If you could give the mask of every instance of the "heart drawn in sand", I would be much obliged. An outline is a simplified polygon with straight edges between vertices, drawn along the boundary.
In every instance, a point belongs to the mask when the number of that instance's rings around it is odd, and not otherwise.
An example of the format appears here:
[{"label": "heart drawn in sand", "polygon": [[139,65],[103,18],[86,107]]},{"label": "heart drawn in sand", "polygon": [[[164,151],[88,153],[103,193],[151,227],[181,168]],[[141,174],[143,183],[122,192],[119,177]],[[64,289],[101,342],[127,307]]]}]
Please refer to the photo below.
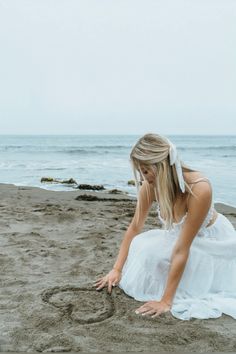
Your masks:
[{"label": "heart drawn in sand", "polygon": [[114,303],[112,297],[108,293],[102,292],[98,292],[94,289],[86,288],[80,288],[65,286],[63,287],[56,287],[49,289],[44,290],[41,295],[44,302],[48,303],[57,308],[61,310],[69,317],[73,320],[81,324],[84,324],[100,322],[112,316],[113,316],[115,308],[114,307]]}]

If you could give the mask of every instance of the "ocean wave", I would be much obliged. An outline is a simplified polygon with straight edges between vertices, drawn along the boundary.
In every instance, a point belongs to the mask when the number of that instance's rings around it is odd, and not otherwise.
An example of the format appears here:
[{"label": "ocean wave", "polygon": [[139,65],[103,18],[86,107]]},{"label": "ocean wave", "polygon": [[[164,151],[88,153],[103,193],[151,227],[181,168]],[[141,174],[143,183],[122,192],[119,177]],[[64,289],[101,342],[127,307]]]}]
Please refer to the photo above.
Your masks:
[{"label": "ocean wave", "polygon": [[221,157],[228,158],[234,157],[235,159],[236,155],[234,154],[224,154],[226,155],[221,155]]},{"label": "ocean wave", "polygon": [[48,166],[50,167],[44,168],[38,168],[35,170],[40,171],[46,171],[50,170],[51,172],[51,170],[56,171],[66,170],[69,168],[55,168]]},{"label": "ocean wave", "polygon": [[56,152],[58,153],[75,154],[81,154],[79,155],[84,154],[82,155],[91,154],[103,154],[107,152],[105,151],[100,151],[92,150],[80,149],[76,148],[78,149],[71,149],[67,150],[67,149],[59,151]]},{"label": "ocean wave", "polygon": [[0,146],[0,152],[11,152],[38,153],[36,152],[43,153],[62,153],[77,154],[81,154],[100,153],[98,154],[104,153],[108,153],[112,150],[113,151],[117,150],[117,151],[129,149],[130,148],[129,146],[117,145],[106,145],[84,146],[81,147],[77,146],[69,146],[65,147],[59,146],[47,146],[25,145],[8,145],[6,146]]},{"label": "ocean wave", "polygon": [[[48,145],[39,145],[41,146],[35,145],[0,145],[0,151],[4,152],[5,151],[15,151],[19,150],[25,152],[60,152],[58,153],[66,152],[70,153],[73,152],[82,153],[86,153],[91,151],[104,150],[120,150],[120,149],[124,150],[131,149],[131,145],[111,145],[107,145],[81,146],[64,146],[66,147],[56,145],[52,146]],[[203,145],[191,146],[191,142],[188,146],[182,146],[177,144],[177,149],[185,151],[186,150],[236,150],[236,144],[230,145]]]},{"label": "ocean wave", "polygon": [[129,145],[96,145],[91,148],[102,148],[117,149],[121,148],[124,149],[131,148],[131,146]]},{"label": "ocean wave", "polygon": [[223,146],[219,145],[215,146],[208,145],[210,146],[193,146],[189,145],[191,146],[181,147],[182,146],[176,148],[179,150],[186,151],[192,150],[190,151],[197,151],[202,150],[200,151],[209,150],[225,150],[236,151],[236,145],[227,145]]}]

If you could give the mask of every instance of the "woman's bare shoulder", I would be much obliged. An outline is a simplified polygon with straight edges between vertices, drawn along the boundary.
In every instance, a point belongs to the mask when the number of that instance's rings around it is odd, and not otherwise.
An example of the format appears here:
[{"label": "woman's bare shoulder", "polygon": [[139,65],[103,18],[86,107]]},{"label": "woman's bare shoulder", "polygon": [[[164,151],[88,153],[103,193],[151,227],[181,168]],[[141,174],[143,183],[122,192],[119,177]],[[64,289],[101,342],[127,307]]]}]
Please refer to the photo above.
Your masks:
[{"label": "woman's bare shoulder", "polygon": [[208,179],[208,177],[204,175],[201,171],[195,171],[191,172],[184,172],[184,178],[186,182],[186,183],[190,184],[194,184],[198,179],[202,179],[204,178]]},{"label": "woman's bare shoulder", "polygon": [[[192,199],[194,200],[196,196],[199,197],[202,193],[205,195],[210,194],[212,197],[212,189],[210,181],[208,177],[204,175],[201,171],[193,171],[195,172],[190,172],[184,173],[184,178],[187,184],[190,186],[191,190],[194,194],[193,196],[190,192],[191,191],[186,191],[186,197],[185,199],[186,203],[186,207],[188,210],[188,205],[190,200]],[[198,181],[197,183],[195,182]]]},{"label": "woman's bare shoulder", "polygon": [[[190,185],[191,189],[194,194],[194,197],[189,191],[187,194],[187,206],[190,200],[195,200],[195,196],[202,198],[203,195],[203,197],[207,197],[212,198],[212,187],[209,178],[202,173],[203,172],[198,171],[188,175],[188,177],[185,176],[185,181]],[[209,183],[202,183],[200,182],[205,182],[204,181]]]}]

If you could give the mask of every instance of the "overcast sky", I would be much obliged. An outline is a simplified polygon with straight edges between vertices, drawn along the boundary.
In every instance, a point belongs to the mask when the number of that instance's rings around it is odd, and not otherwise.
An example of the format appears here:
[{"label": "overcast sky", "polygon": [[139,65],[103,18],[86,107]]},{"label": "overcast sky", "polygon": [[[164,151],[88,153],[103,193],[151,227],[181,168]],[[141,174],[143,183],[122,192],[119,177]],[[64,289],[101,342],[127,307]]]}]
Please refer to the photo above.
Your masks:
[{"label": "overcast sky", "polygon": [[99,134],[141,134],[151,131],[164,134],[236,134],[236,0],[47,0],[0,0],[0,134],[82,134],[86,133]]}]

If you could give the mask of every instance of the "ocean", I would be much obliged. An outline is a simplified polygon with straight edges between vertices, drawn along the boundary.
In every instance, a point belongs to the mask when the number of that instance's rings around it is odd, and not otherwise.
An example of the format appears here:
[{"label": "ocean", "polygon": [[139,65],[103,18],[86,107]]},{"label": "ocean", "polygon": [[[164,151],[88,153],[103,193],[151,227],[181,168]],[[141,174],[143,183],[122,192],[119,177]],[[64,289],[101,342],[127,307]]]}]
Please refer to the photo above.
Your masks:
[{"label": "ocean", "polygon": [[[78,135],[74,136],[38,135],[0,135],[0,183],[10,183],[25,186],[34,186],[52,190],[73,190],[69,186],[58,184],[49,184],[41,183],[41,177],[50,177],[63,179],[74,178],[78,183],[95,184],[102,184],[106,188],[111,189],[116,188],[126,191],[131,195],[136,195],[136,189],[132,186],[128,186],[127,181],[133,178],[129,157],[130,149],[141,135]],[[211,180],[215,201],[236,206],[236,190],[235,186],[236,174],[236,136],[229,136],[166,135],[177,147],[180,159],[193,168],[202,172]]]}]

